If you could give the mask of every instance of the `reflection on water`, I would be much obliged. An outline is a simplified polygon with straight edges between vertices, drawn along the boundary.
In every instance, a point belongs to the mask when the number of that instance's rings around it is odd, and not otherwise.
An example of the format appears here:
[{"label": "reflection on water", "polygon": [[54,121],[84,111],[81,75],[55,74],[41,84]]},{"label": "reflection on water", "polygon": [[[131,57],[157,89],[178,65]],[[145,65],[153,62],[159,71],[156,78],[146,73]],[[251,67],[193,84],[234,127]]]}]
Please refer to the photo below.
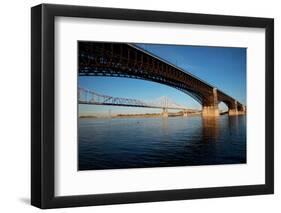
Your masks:
[{"label": "reflection on water", "polygon": [[229,164],[246,163],[246,116],[229,116],[226,115],[215,118],[202,118],[201,116],[187,117],[151,118],[132,118],[110,119],[79,119],[79,170],[106,169],[155,167],[174,166],[203,165]]},{"label": "reflection on water", "polygon": [[219,130],[219,118],[217,117],[207,117],[202,119],[202,129],[203,141],[216,141],[217,136],[218,138]]},{"label": "reflection on water", "polygon": [[170,121],[166,118],[162,118],[162,128],[164,132],[166,128],[167,131],[168,129],[168,121]]}]

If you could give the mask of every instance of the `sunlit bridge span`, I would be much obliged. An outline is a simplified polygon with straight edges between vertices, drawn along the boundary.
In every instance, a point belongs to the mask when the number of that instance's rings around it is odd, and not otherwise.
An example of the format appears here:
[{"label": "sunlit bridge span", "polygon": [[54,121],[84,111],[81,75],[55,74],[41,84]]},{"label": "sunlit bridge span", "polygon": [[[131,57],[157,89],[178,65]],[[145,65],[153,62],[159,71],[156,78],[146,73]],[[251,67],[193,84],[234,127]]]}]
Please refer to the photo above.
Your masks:
[{"label": "sunlit bridge span", "polygon": [[[115,77],[133,78],[151,81],[167,85],[177,89],[187,94],[192,97],[202,105],[202,116],[219,116],[220,112],[218,106],[220,102],[224,102],[227,106],[229,115],[236,115],[245,113],[245,106],[234,98],[213,86],[184,70],[132,44],[120,43],[88,42],[79,42],[79,76],[92,76]],[[117,99],[124,101],[127,99]],[[142,106],[141,101],[139,105]]]}]

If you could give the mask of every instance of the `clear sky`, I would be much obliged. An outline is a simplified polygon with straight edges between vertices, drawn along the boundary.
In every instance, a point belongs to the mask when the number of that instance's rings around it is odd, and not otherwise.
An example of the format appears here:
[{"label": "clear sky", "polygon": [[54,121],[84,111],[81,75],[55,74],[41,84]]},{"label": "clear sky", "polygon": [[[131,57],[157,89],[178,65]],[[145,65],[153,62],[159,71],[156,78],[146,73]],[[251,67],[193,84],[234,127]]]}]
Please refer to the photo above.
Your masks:
[{"label": "clear sky", "polygon": [[[196,76],[223,91],[236,99],[246,106],[246,48],[209,47],[203,46],[159,45],[161,44],[136,44],[140,47]],[[201,105],[194,100],[193,98],[178,90],[158,83],[142,80],[124,78],[104,77],[79,77],[79,87],[83,87],[97,92],[102,94],[119,97],[131,98],[150,101],[158,98],[162,96],[166,96],[178,103],[187,106],[188,108],[201,109]],[[81,115],[94,115],[102,114],[106,115],[110,112],[111,114],[126,113],[148,113],[159,112],[159,110],[151,109],[124,107],[104,106],[82,105],[78,109]],[[226,111],[226,106],[221,103],[220,108]]]}]

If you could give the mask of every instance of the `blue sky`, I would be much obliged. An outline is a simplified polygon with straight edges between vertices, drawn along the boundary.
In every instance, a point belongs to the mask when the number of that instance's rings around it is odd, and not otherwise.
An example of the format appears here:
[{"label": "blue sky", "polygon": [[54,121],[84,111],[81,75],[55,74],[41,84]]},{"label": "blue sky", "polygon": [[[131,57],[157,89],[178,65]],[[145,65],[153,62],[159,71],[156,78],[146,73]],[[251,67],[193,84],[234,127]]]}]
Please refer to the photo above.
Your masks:
[{"label": "blue sky", "polygon": [[[223,91],[236,99],[240,102],[246,105],[246,48],[235,48],[217,47],[195,46],[167,45],[153,44],[136,44],[140,47],[196,76]],[[201,109],[201,105],[191,97],[180,91],[165,85],[148,81],[134,79],[105,77],[79,77],[79,86],[90,89],[102,94],[119,97],[133,98],[148,101],[156,99],[162,96],[166,96],[178,103],[186,106],[190,108]],[[113,114],[124,113],[146,113],[159,112],[159,110],[152,109],[123,107],[105,106],[79,105],[79,114],[88,115],[102,114],[106,115],[109,111]],[[227,108],[221,103],[221,109],[225,110]]]}]

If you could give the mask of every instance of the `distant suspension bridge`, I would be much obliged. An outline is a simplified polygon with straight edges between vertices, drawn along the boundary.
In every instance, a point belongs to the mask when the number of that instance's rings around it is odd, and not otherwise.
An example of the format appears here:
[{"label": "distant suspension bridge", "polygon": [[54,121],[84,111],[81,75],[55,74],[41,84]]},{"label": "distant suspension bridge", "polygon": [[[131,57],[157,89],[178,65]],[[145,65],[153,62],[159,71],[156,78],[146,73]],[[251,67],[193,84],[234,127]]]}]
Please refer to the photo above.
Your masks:
[{"label": "distant suspension bridge", "polygon": [[184,114],[197,112],[200,110],[196,110],[190,109],[185,106],[179,104],[175,102],[171,99],[167,97],[163,96],[152,101],[144,101],[136,99],[126,98],[116,97],[100,94],[88,89],[83,88],[79,88],[78,91],[78,100],[79,104],[103,105],[119,106],[132,107],[137,107],[154,108],[163,109],[163,116],[168,116],[168,109],[178,110],[182,110]]}]

